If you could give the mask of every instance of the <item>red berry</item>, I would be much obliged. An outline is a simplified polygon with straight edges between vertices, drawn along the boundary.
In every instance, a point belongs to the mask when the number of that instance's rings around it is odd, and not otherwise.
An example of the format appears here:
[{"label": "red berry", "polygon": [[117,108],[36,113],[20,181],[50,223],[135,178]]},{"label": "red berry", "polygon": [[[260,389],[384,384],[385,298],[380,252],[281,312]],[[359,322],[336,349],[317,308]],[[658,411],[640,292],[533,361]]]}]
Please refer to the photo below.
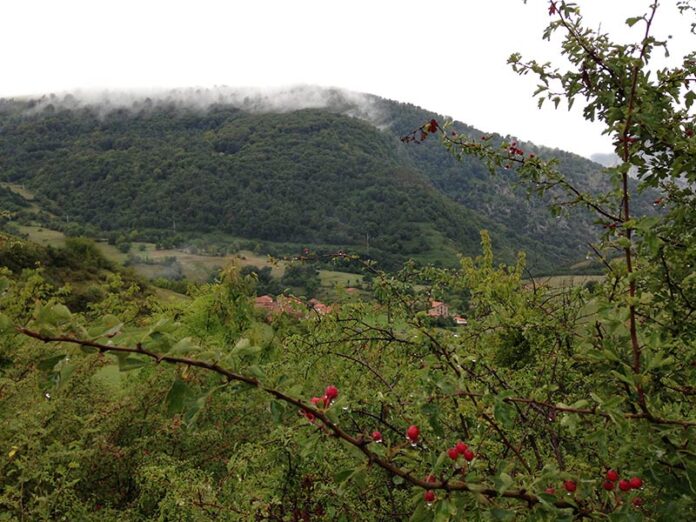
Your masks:
[{"label": "red berry", "polygon": [[469,462],[470,462],[474,459],[475,455],[474,452],[467,448],[463,453],[464,458]]},{"label": "red berry", "polygon": [[459,452],[456,447],[455,447],[448,449],[448,455],[450,458],[451,459],[456,461],[459,456]]},{"label": "red berry", "polygon": [[410,425],[406,431],[406,435],[409,440],[414,443],[418,440],[420,433],[420,431],[418,427],[414,425]]},{"label": "red berry", "polygon": [[567,492],[571,493],[576,491],[577,487],[577,485],[574,481],[570,480],[566,480],[565,482],[564,480],[564,487]]},{"label": "red berry", "polygon": [[315,418],[315,416],[312,412],[306,411],[305,413],[305,417],[311,422],[313,422]]},{"label": "red berry", "polygon": [[383,441],[381,440],[383,440],[381,432],[377,431],[375,431],[372,433],[372,437],[373,441],[378,443]]},{"label": "red berry", "polygon": [[430,123],[429,121],[430,131],[431,133],[435,133],[437,130],[439,126],[437,121],[435,119],[431,119]]},{"label": "red berry", "polygon": [[552,495],[555,494],[555,488],[551,487],[549,487],[545,489],[545,493]]},{"label": "red berry", "polygon": [[323,400],[322,398],[318,397],[312,397],[310,400],[311,403],[316,406],[320,404]]},{"label": "red berry", "polygon": [[426,475],[425,481],[428,483],[435,483],[437,480],[435,476],[431,474],[430,473],[427,477]]},{"label": "red berry", "polygon": [[633,506],[637,507],[641,507],[643,505],[643,501],[642,498],[638,497],[635,497],[632,501]]},{"label": "red berry", "polygon": [[462,454],[468,449],[468,445],[462,442],[463,441],[458,441],[455,447],[457,451],[461,454]]},{"label": "red berry", "polygon": [[602,485],[603,489],[604,489],[607,491],[612,491],[614,488],[614,482],[610,480],[606,480]]},{"label": "red berry", "polygon": [[617,471],[612,469],[610,469],[606,474],[606,478],[611,481],[616,481],[619,479],[619,475]]},{"label": "red berry", "polygon": [[434,502],[436,500],[436,496],[435,492],[431,490],[428,490],[424,492],[424,498],[425,502],[430,503]]},{"label": "red berry", "polygon": [[643,484],[642,480],[639,477],[635,476],[630,479],[629,483],[631,488],[636,489],[640,488]]},{"label": "red berry", "polygon": [[630,490],[631,488],[630,482],[627,480],[624,479],[619,482],[619,488],[620,490],[625,492]]},{"label": "red berry", "polygon": [[330,402],[337,398],[339,393],[338,389],[335,386],[331,385],[327,386],[325,390],[325,394],[326,398],[328,398],[329,402]]}]

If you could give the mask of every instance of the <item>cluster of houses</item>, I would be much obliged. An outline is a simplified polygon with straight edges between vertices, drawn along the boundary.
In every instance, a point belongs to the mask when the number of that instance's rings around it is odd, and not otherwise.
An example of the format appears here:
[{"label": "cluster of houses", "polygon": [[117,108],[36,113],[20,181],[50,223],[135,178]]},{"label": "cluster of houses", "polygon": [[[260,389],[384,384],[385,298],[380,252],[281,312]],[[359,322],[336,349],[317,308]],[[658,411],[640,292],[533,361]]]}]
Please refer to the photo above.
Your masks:
[{"label": "cluster of houses", "polygon": [[[299,318],[313,312],[321,316],[331,312],[336,305],[327,305],[315,298],[305,302],[294,296],[286,296],[280,295],[275,299],[269,295],[265,295],[255,298],[255,307],[265,310],[270,314],[285,313]],[[467,320],[463,316],[450,314],[449,307],[445,302],[432,300],[427,315],[433,318],[451,318],[457,326],[463,326],[467,325]]]},{"label": "cluster of houses", "polygon": [[285,313],[299,318],[305,315],[309,312],[314,312],[320,315],[324,315],[332,311],[333,307],[325,304],[316,299],[305,302],[296,297],[280,295],[275,299],[269,295],[265,295],[255,298],[255,306],[260,309],[263,309],[272,314],[281,313]]}]

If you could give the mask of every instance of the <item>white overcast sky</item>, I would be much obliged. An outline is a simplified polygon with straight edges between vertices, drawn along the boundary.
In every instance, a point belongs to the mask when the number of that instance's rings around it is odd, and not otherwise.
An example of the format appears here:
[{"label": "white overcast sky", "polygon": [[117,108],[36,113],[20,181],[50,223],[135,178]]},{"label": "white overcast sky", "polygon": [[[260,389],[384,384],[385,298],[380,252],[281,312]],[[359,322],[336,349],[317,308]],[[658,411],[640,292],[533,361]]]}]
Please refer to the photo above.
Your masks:
[{"label": "white overcast sky", "polygon": [[[486,131],[508,133],[542,144],[587,155],[612,150],[608,139],[600,135],[601,128],[583,122],[579,112],[538,110],[532,98],[533,79],[517,77],[505,63],[510,53],[518,50],[528,57],[557,60],[557,47],[541,40],[541,33],[548,20],[548,0],[492,0],[412,1],[370,0],[201,0],[189,1],[165,0],[0,0],[0,97],[97,88],[109,89],[211,86],[219,85],[272,87],[302,84],[339,87],[408,102],[454,117]],[[644,12],[650,0],[578,0],[590,25],[619,31],[622,38],[630,36],[621,24],[626,17]],[[674,54],[695,47],[686,21],[677,15],[672,0],[663,0],[664,8],[654,23],[658,37],[673,34]]]}]

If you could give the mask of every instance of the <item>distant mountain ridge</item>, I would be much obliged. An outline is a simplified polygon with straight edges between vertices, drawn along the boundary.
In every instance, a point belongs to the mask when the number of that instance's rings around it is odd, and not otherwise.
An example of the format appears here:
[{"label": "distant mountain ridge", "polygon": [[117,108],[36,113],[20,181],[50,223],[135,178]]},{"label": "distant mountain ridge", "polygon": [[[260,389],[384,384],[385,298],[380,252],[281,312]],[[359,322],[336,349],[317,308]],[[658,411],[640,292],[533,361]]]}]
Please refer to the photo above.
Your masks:
[{"label": "distant mountain ridge", "polygon": [[[520,249],[528,252],[533,270],[549,271],[583,258],[587,242],[597,233],[590,216],[575,213],[571,220],[552,218],[542,201],[528,199],[510,171],[491,177],[480,162],[471,158],[457,163],[435,139],[418,146],[401,144],[399,138],[437,115],[420,108],[367,95],[325,89],[306,109],[300,105],[281,111],[261,97],[241,97],[237,106],[211,101],[195,106],[173,97],[161,99],[141,98],[108,107],[85,104],[69,97],[0,101],[0,181],[26,184],[58,217],[107,231],[136,229],[143,238],[180,234],[224,233],[239,237],[266,241],[329,245],[369,254],[394,265],[412,256],[423,261],[455,262],[455,253],[477,253],[479,229],[489,228],[500,256],[509,260]],[[561,167],[580,187],[607,190],[599,165],[578,156],[525,144],[527,150],[558,157]],[[457,122],[458,131],[478,135],[480,131]]]}]

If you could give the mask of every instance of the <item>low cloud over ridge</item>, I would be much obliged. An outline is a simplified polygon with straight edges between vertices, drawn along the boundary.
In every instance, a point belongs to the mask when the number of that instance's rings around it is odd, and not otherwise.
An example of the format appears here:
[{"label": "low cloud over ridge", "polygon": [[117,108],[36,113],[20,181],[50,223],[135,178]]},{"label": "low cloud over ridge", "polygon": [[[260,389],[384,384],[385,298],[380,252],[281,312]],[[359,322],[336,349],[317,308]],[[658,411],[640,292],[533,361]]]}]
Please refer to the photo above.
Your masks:
[{"label": "low cloud over ridge", "polygon": [[287,112],[304,109],[329,109],[333,111],[366,120],[378,126],[384,126],[383,116],[376,96],[341,89],[302,85],[298,86],[267,88],[238,88],[223,86],[208,88],[141,89],[125,90],[82,90],[38,96],[19,97],[14,99],[30,102],[32,113],[38,113],[52,106],[57,109],[70,109],[91,108],[103,116],[117,110],[126,110],[136,112],[165,106],[191,110],[206,110],[215,105],[233,106],[249,112]]}]

